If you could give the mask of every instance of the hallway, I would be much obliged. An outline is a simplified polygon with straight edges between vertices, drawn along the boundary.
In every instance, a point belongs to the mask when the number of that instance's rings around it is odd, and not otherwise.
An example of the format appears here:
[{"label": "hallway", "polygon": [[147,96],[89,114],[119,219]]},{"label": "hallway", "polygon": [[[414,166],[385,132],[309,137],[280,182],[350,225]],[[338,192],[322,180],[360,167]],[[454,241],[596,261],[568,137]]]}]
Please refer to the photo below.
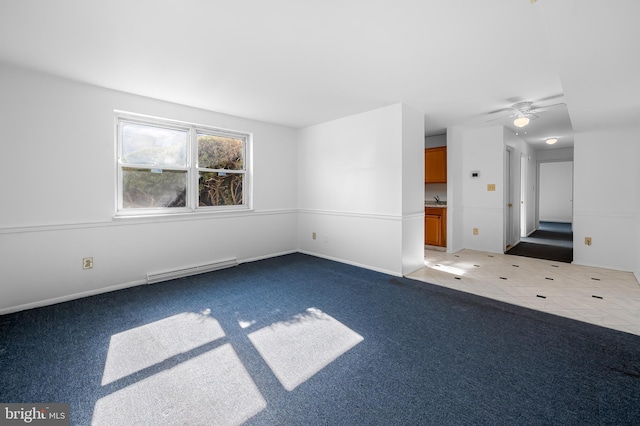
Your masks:
[{"label": "hallway", "polygon": [[520,242],[506,252],[506,254],[569,263],[573,262],[573,235],[571,223],[544,222],[541,221],[537,230],[527,237],[522,237]]}]

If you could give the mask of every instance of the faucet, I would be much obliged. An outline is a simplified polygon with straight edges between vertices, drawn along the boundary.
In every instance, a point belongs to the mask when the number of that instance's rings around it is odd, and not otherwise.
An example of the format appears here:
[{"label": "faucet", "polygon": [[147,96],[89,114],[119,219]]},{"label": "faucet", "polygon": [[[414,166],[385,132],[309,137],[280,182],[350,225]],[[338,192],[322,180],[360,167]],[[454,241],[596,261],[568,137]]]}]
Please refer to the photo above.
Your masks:
[{"label": "faucet", "polygon": [[440,200],[439,196],[438,197],[437,195],[433,197],[436,201],[437,206],[440,202]]}]

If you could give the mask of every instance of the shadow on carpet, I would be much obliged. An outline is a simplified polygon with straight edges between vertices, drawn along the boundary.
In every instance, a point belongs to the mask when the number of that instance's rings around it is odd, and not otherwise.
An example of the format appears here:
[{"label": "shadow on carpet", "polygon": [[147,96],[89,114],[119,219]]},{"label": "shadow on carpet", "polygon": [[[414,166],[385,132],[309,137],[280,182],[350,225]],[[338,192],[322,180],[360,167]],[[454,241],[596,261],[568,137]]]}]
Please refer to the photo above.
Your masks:
[{"label": "shadow on carpet", "polygon": [[567,263],[571,263],[573,259],[573,247],[565,247],[559,246],[524,242],[520,242],[515,246],[505,252],[505,254],[554,261]]},{"label": "shadow on carpet", "polygon": [[294,254],[240,265],[230,269],[112,292],[0,317],[0,402],[68,402],[72,425],[173,425],[177,424],[320,425],[510,425],[541,424],[576,425],[640,425],[640,337],[401,277],[392,276],[302,254]]}]

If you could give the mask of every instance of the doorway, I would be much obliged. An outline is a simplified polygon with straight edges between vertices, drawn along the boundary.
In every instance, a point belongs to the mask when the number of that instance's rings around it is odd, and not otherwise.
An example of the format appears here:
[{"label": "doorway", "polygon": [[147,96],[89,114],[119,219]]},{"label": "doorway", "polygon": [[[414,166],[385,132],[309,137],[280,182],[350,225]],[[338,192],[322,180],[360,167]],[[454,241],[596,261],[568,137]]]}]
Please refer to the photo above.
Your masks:
[{"label": "doorway", "polygon": [[539,229],[534,232],[528,237],[522,237],[518,245],[507,251],[506,254],[526,257],[543,259],[560,262],[571,263],[573,259],[573,236],[570,224],[565,223],[547,222],[540,222]]},{"label": "doorway", "polygon": [[[573,259],[573,236],[572,229],[573,207],[573,161],[551,161],[538,163],[538,200],[536,212],[537,220],[536,230],[529,236],[521,234],[520,241],[518,245],[507,251],[507,254],[544,259],[561,262],[571,263]],[[521,169],[526,167],[521,157]],[[523,211],[520,216],[521,225],[523,222]],[[520,179],[527,179],[522,174]],[[520,209],[525,210],[523,203]],[[526,212],[524,212],[524,220],[526,220]]]}]

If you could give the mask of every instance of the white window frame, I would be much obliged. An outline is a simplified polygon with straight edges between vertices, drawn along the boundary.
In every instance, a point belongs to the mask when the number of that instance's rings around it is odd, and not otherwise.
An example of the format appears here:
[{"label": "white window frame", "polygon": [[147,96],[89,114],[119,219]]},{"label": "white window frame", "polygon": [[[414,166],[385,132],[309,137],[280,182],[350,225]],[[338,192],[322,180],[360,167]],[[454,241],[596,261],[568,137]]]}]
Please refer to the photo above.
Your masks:
[{"label": "white window frame", "polygon": [[[252,189],[251,156],[252,134],[243,132],[155,117],[120,111],[115,111],[115,129],[117,181],[116,188],[116,217],[186,214],[247,211],[252,209]],[[187,133],[186,150],[187,158],[185,167],[178,167],[156,166],[145,164],[122,163],[122,140],[121,123],[131,123],[183,131]],[[124,208],[123,203],[124,188],[123,168],[155,169],[186,171],[187,178],[186,191],[186,207]],[[210,169],[198,167],[198,145],[197,138],[199,134],[237,138],[243,140],[243,170]],[[214,206],[199,206],[199,172],[216,172],[244,174],[242,204],[236,205]]]}]

